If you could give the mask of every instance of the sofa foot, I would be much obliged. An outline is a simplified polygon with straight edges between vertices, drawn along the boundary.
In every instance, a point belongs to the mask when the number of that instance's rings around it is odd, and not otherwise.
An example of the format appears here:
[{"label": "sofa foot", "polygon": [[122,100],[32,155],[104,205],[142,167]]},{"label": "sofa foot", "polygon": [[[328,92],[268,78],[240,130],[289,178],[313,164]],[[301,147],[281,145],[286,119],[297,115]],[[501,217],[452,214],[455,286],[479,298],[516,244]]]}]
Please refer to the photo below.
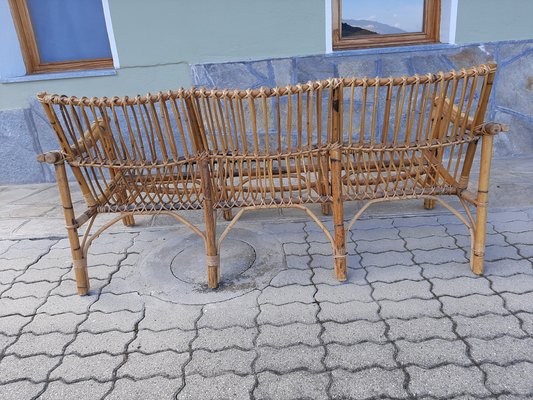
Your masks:
[{"label": "sofa foot", "polygon": [[434,199],[424,199],[424,208],[427,210],[431,210],[435,208],[436,202]]},{"label": "sofa foot", "polygon": [[223,216],[224,220],[229,221],[230,221],[234,218],[233,217],[232,209],[224,209],[223,212]]},{"label": "sofa foot", "polygon": [[135,225],[135,220],[133,215],[125,215],[122,220],[123,224],[127,227],[131,227]]},{"label": "sofa foot", "polygon": [[334,269],[337,280],[342,282],[347,280],[347,257],[345,256],[336,256],[334,259]]},{"label": "sofa foot", "polygon": [[218,266],[214,266],[208,265],[208,272],[207,270],[208,278],[208,287],[211,289],[216,289],[218,286],[219,281],[220,277],[220,267]]},{"label": "sofa foot", "polygon": [[477,254],[473,251],[472,250],[471,259],[471,269],[474,274],[478,275],[482,275],[484,272],[484,254]]},{"label": "sofa foot", "polygon": [[322,215],[328,216],[332,214],[332,210],[331,203],[327,202],[328,203],[322,203],[321,205],[321,209]]},{"label": "sofa foot", "polygon": [[75,276],[76,283],[77,287],[77,293],[82,296],[88,294],[90,287],[88,275],[87,264],[87,259],[81,259],[79,260],[73,260],[73,265]]}]

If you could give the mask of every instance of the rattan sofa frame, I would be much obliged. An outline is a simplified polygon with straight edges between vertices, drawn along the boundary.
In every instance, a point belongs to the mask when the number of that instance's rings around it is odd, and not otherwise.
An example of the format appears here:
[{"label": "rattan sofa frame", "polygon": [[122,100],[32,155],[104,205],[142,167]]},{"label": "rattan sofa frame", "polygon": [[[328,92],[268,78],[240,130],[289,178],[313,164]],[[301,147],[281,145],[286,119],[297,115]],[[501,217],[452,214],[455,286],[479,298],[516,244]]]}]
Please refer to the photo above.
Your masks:
[{"label": "rattan sofa frame", "polygon": [[[94,239],[119,220],[128,226],[135,224],[134,215],[168,214],[187,226],[205,242],[208,286],[216,289],[220,280],[220,249],[222,242],[244,213],[251,210],[290,207],[302,210],[322,229],[332,246],[335,276],[341,281],[347,280],[346,234],[366,209],[377,202],[423,198],[425,208],[432,209],[437,201],[459,218],[466,226],[471,236],[471,269],[476,275],[483,272],[489,181],[494,135],[509,128],[505,125],[485,122],[485,115],[496,70],[494,63],[457,71],[397,78],[338,78],[284,87],[243,90],[189,89],[132,97],[79,98],[39,93],[38,97],[59,141],[61,149],[40,155],[37,160],[54,165],[70,243],[78,293],[83,296],[89,292],[87,261],[88,250]],[[77,216],[74,211],[66,167],[68,163],[81,190],[87,209]],[[476,193],[467,190],[478,141],[481,141],[480,172]],[[205,229],[200,229],[183,217],[186,210],[203,210]],[[345,222],[344,203],[358,200],[367,201],[349,221]],[[308,207],[318,203],[324,215],[333,214],[333,231]],[[117,213],[115,217],[92,233],[95,218],[101,213]],[[442,199],[443,195],[457,195],[463,208],[464,214]],[[217,217],[220,213],[230,222],[217,236]],[[84,224],[88,224],[82,236],[79,231]]]}]

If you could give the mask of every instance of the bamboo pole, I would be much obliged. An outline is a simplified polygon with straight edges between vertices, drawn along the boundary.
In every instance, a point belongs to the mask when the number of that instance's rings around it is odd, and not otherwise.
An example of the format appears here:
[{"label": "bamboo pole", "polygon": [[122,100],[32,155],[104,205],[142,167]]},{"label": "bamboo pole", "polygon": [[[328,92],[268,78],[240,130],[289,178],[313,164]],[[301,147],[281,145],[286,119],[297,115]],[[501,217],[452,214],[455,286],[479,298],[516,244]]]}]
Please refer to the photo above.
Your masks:
[{"label": "bamboo pole", "polygon": [[77,228],[77,223],[74,212],[66,170],[64,162],[55,164],[56,177],[64,213],[73,262],[78,295],[86,295],[89,290],[89,281],[87,267],[87,260],[84,256],[83,252],[81,248]]},{"label": "bamboo pole", "polygon": [[332,175],[331,188],[333,203],[334,241],[335,241],[334,258],[334,269],[336,277],[339,281],[345,281],[347,278],[347,267],[343,204],[342,194],[342,153],[340,149],[341,136],[340,127],[342,117],[340,110],[342,99],[342,87],[332,88],[332,142],[338,146],[330,151],[330,155]]}]

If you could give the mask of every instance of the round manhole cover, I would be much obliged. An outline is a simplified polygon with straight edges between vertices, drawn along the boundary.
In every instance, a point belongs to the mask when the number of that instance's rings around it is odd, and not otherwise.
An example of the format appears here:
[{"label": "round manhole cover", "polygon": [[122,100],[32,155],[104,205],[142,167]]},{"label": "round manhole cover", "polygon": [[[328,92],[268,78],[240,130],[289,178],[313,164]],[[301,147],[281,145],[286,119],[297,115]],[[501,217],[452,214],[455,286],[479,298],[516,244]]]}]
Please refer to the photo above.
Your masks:
[{"label": "round manhole cover", "polygon": [[238,297],[255,290],[263,290],[275,276],[287,266],[281,244],[272,233],[254,231],[236,228],[230,232],[229,236],[221,245],[221,280],[218,289],[209,289],[207,285],[207,269],[204,242],[194,234],[170,232],[160,232],[165,238],[154,243],[154,248],[142,255],[132,275],[132,290],[168,301],[186,304],[204,304],[223,301]]},{"label": "round manhole cover", "polygon": [[[206,281],[206,264],[205,247],[199,240],[179,252],[173,259],[170,266],[172,273],[176,278],[186,283],[203,285]],[[252,267],[256,259],[254,248],[248,243],[242,240],[229,239],[224,242],[221,251],[221,259],[223,263],[221,270],[221,281],[230,283]]]}]

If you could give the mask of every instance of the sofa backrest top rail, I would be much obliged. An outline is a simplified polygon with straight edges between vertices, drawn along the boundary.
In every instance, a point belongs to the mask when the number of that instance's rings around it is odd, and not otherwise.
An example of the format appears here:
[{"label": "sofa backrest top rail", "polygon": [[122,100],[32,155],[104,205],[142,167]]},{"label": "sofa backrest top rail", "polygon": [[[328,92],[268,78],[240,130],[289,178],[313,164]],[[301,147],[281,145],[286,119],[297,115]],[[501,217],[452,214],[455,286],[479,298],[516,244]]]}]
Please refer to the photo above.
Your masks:
[{"label": "sofa backrest top rail", "polygon": [[43,103],[64,105],[109,107],[153,103],[181,98],[198,97],[233,98],[257,98],[289,95],[301,92],[305,92],[342,86],[362,87],[383,86],[393,86],[432,83],[457,79],[474,76],[485,76],[496,71],[497,65],[493,63],[490,63],[456,71],[432,73],[420,75],[393,77],[360,78],[356,77],[348,78],[332,78],[327,80],[311,82],[295,85],[290,85],[282,87],[241,90],[196,88],[172,90],[152,94],[117,97],[81,97],[52,94],[41,92],[37,94],[38,100]]}]

